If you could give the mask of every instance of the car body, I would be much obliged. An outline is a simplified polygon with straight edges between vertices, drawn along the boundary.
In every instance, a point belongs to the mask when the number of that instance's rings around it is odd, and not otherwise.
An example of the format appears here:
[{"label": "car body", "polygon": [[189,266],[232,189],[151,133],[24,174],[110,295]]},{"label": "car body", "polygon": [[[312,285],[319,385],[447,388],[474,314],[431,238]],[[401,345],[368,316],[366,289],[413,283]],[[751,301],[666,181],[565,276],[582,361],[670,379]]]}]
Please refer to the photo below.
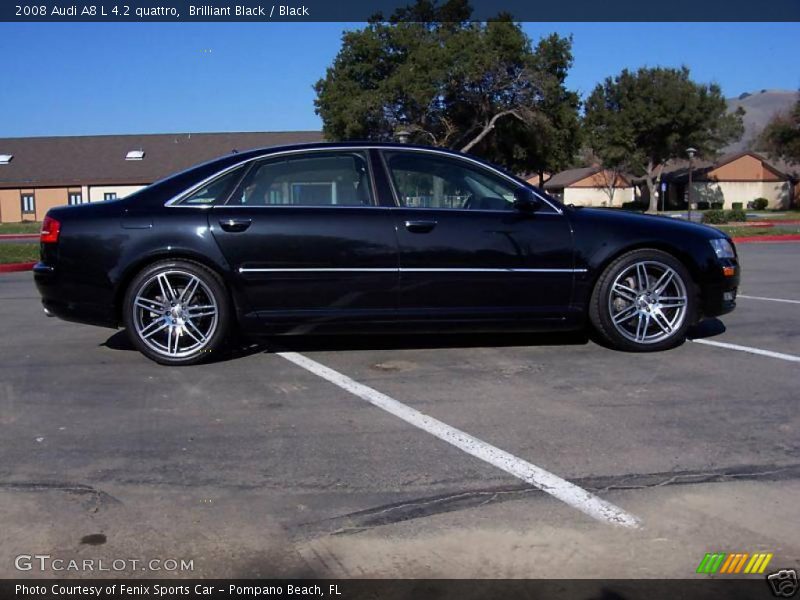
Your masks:
[{"label": "car body", "polygon": [[[202,301],[214,304],[214,352],[233,327],[248,335],[334,332],[489,331],[504,329],[532,331],[575,330],[592,323],[600,330],[623,309],[634,316],[622,331],[605,333],[612,344],[631,350],[655,350],[678,344],[691,322],[733,311],[740,272],[733,243],[717,229],[673,219],[617,210],[567,207],[520,179],[474,157],[430,147],[383,143],[325,143],[262,149],[228,155],[169,177],[123,199],[51,209],[45,221],[40,260],[33,272],[46,312],[64,319],[103,326],[159,329],[159,335],[187,335],[179,294],[195,284]],[[210,348],[198,353],[162,352],[138,345],[149,357],[168,364],[196,363]],[[607,298],[598,296],[600,283],[615,275]],[[652,325],[661,324],[667,337],[647,337]],[[140,279],[153,265],[163,265],[149,282]],[[646,318],[645,334],[625,335]],[[667,307],[672,297],[684,296],[683,306]],[[652,324],[647,312],[660,308],[664,321],[655,312]],[[133,283],[143,287],[131,297]],[[139,299],[150,308],[134,307]]]}]

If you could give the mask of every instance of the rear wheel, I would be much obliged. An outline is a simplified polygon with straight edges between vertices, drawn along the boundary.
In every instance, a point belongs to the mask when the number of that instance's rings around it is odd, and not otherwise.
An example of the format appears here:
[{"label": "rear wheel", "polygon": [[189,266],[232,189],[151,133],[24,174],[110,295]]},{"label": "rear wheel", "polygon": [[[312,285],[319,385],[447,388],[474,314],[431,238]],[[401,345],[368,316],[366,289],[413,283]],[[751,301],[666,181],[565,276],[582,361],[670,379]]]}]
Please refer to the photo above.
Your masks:
[{"label": "rear wheel", "polygon": [[592,324],[604,339],[616,348],[633,351],[655,351],[674,347],[685,340],[686,332],[694,318],[696,301],[694,284],[685,266],[672,255],[655,249],[644,249],[630,252],[620,257],[608,266],[596,284],[591,300],[589,313]]},{"label": "rear wheel", "polygon": [[168,365],[187,365],[199,363],[222,348],[229,328],[229,302],[223,283],[218,275],[205,267],[194,262],[174,260],[158,262],[146,268],[133,279],[126,293],[123,310],[123,320],[132,343],[145,355],[158,363]]}]

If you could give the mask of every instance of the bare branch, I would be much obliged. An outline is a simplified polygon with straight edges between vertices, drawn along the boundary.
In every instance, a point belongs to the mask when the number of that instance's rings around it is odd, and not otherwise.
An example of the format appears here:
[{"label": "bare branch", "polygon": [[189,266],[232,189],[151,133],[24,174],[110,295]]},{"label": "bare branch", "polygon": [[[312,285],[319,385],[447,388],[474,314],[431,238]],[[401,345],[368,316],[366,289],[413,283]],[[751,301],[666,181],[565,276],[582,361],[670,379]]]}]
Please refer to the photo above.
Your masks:
[{"label": "bare branch", "polygon": [[459,150],[462,152],[467,152],[471,149],[487,136],[494,128],[498,120],[503,117],[509,115],[513,116],[519,120],[525,122],[525,120],[516,109],[510,109],[508,110],[502,111],[494,115],[490,121],[485,125],[479,134],[463,147]]}]

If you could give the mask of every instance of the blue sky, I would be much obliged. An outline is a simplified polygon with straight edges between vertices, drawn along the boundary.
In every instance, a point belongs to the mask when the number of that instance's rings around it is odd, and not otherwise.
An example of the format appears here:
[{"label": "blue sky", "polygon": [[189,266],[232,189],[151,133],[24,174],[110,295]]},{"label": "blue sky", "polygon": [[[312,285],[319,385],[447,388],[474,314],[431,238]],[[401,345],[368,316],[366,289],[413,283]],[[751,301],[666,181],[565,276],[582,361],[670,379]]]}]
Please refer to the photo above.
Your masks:
[{"label": "blue sky", "polygon": [[[331,23],[97,24],[1,24],[0,29],[0,55],[3,59],[0,93],[0,137],[85,134],[318,129],[321,124],[313,109],[313,83],[322,76],[339,49],[342,30],[360,24]],[[524,23],[523,28],[535,40],[547,33],[573,34],[575,61],[568,83],[584,95],[606,76],[643,65],[690,66],[695,80],[720,83],[726,96],[764,89],[800,89],[800,24],[716,23]]]}]

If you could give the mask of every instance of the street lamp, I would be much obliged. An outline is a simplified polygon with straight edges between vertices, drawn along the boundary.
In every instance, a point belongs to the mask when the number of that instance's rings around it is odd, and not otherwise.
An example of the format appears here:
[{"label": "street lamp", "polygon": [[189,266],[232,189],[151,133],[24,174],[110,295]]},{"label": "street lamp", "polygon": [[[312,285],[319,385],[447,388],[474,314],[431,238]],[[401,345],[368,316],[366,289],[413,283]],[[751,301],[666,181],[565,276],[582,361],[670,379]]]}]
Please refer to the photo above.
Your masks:
[{"label": "street lamp", "polygon": [[690,147],[686,149],[686,151],[689,158],[688,186],[688,220],[691,221],[692,199],[692,179],[693,163],[693,159],[697,151],[694,147]]}]

